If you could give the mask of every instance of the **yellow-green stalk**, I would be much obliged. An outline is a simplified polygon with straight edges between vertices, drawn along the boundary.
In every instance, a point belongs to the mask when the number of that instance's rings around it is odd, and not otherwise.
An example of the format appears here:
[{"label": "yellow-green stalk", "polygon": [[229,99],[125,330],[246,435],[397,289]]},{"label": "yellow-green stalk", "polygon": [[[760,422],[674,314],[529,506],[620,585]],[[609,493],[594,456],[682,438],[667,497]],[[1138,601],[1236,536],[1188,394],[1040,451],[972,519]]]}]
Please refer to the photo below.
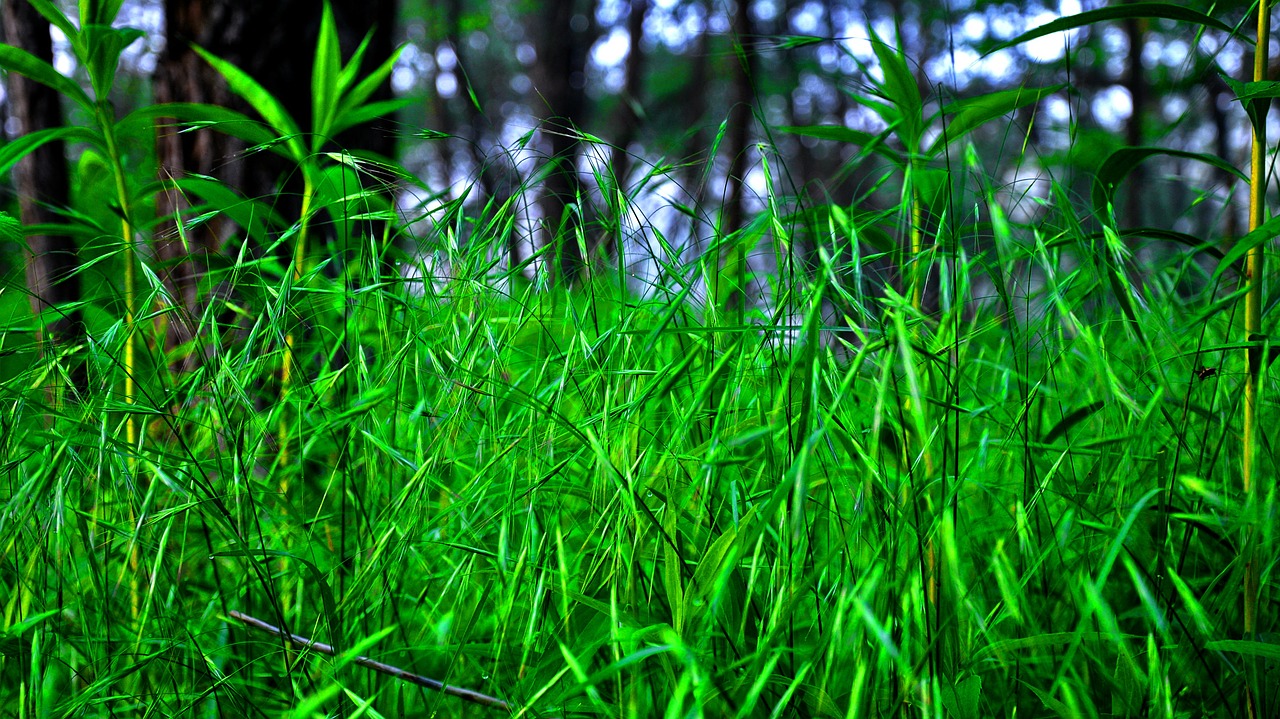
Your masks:
[{"label": "yellow-green stalk", "polygon": [[[98,104],[99,124],[102,129],[107,151],[112,167],[121,214],[121,237],[123,244],[125,312],[124,400],[126,405],[133,405],[136,400],[136,359],[134,338],[136,310],[136,250],[130,218],[130,202],[113,126],[115,119],[108,103],[101,101]],[[131,413],[126,416],[126,436],[128,445],[133,449],[138,437],[135,419]]]},{"label": "yellow-green stalk", "polygon": [[[126,439],[129,450],[127,462],[132,481],[137,481],[138,429],[131,407],[136,401],[136,353],[135,349],[137,260],[134,232],[131,222],[129,195],[114,129],[114,113],[108,100],[100,100],[97,104],[98,122],[103,131],[103,136],[114,177],[121,218],[121,238],[123,246],[125,312],[124,355],[124,400],[126,407]],[[140,588],[138,580],[139,561],[138,546],[136,542],[132,544],[128,563],[131,615],[136,621],[140,608]],[[130,503],[129,519],[130,527],[137,522]]]},{"label": "yellow-green stalk", "polygon": [[[310,172],[304,172],[304,187],[298,237],[294,250],[293,265],[293,285],[297,287],[303,275],[306,254],[310,209],[314,188]],[[282,406],[287,398],[291,387],[293,368],[293,354],[296,337],[295,333],[291,330],[286,334],[284,355],[282,360],[281,377],[281,394]],[[277,435],[281,468],[288,460],[288,418],[283,412],[283,407],[278,426]],[[283,472],[279,490],[284,494],[288,489],[288,474]]]},{"label": "yellow-green stalk", "polygon": [[[1254,470],[1256,450],[1258,381],[1261,367],[1261,348],[1251,346],[1246,349],[1246,368],[1243,411],[1242,464],[1242,485],[1249,517],[1257,511],[1258,492]],[[1265,222],[1266,155],[1265,112],[1252,123],[1252,140],[1249,230],[1253,231]],[[1245,264],[1245,280],[1249,285],[1244,301],[1244,334],[1247,339],[1260,333],[1263,256],[1264,243],[1258,243],[1247,253]],[[1254,533],[1251,525],[1247,525],[1243,550],[1245,557],[1243,638],[1247,641],[1253,639],[1257,629],[1257,605],[1259,585],[1259,568],[1253,555]],[[1267,80],[1270,16],[1268,2],[1259,2],[1253,74],[1254,83]],[[1246,688],[1246,717],[1256,719],[1258,711],[1252,683],[1257,677],[1256,662],[1252,661]]]}]

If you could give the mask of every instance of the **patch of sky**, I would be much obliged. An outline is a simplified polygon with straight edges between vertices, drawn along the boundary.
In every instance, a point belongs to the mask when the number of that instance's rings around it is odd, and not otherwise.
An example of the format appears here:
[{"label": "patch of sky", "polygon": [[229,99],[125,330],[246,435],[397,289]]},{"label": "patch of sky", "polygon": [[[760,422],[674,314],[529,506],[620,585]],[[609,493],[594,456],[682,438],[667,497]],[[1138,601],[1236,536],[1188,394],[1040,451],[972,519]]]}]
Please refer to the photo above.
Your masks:
[{"label": "patch of sky", "polygon": [[529,67],[535,63],[537,58],[536,50],[532,43],[522,42],[516,46],[515,55],[517,60],[522,66]]},{"label": "patch of sky", "polygon": [[751,5],[752,14],[757,21],[765,23],[771,23],[778,15],[779,8],[772,0],[758,0]]},{"label": "patch of sky", "polygon": [[456,76],[451,72],[442,72],[437,75],[435,81],[435,87],[437,95],[443,99],[450,99],[456,96],[459,88],[459,84]]},{"label": "patch of sky", "polygon": [[1098,91],[1090,105],[1093,114],[1100,126],[1109,131],[1118,132],[1123,129],[1133,110],[1132,99],[1127,89],[1117,85],[1113,85]]},{"label": "patch of sky", "polygon": [[818,34],[824,12],[822,5],[815,2],[807,2],[792,12],[790,22],[792,28],[796,33],[811,35]]},{"label": "patch of sky", "polygon": [[609,67],[622,64],[630,52],[630,37],[625,28],[615,26],[599,41],[595,45],[592,50],[592,61],[601,67]]}]

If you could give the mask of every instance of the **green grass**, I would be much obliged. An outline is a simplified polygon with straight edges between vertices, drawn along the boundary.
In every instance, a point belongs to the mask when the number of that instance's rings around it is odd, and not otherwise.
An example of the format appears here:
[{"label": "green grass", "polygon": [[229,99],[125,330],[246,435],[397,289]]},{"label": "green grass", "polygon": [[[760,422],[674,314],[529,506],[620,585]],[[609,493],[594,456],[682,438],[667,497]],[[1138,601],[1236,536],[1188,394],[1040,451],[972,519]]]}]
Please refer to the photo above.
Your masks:
[{"label": "green grass", "polygon": [[[108,331],[86,350],[94,385],[78,402],[48,407],[38,381],[58,368],[49,358],[4,382],[3,657],[0,701],[11,715],[270,716],[363,708],[388,716],[494,714],[340,660],[292,649],[227,617],[232,609],[411,671],[506,699],[526,715],[717,716],[990,716],[1229,715],[1247,683],[1241,657],[1262,656],[1274,671],[1275,644],[1238,641],[1239,537],[1253,524],[1263,568],[1276,560],[1273,516],[1274,494],[1257,508],[1243,506],[1235,473],[1239,371],[1223,354],[1230,315],[1205,313],[1209,295],[1188,300],[1161,289],[1186,263],[1135,280],[1147,301],[1137,333],[1088,262],[1061,272],[1063,248],[1088,247],[1089,237],[1052,236],[1033,246],[1008,236],[1002,250],[958,265],[957,281],[1001,266],[1007,278],[1039,266],[1044,283],[1031,297],[1003,296],[977,315],[951,300],[933,317],[826,282],[851,270],[830,261],[792,287],[800,343],[697,306],[677,290],[627,297],[608,276],[575,291],[497,290],[480,236],[452,264],[470,270],[417,298],[398,285],[317,274],[281,291],[288,270],[275,260],[245,261],[223,271],[246,317],[178,384],[143,380],[132,415],[145,424],[140,447],[123,444],[125,407],[116,393],[120,334]],[[819,300],[841,291],[848,306],[872,307],[880,328],[838,354],[812,340],[827,337]],[[296,362],[309,379],[277,398],[283,336],[312,317]],[[274,432],[283,417],[292,444],[283,465]],[[1043,308],[1019,322],[1019,301]],[[1197,379],[1199,365],[1221,368],[1213,378]]]},{"label": "green grass", "polygon": [[[5,288],[0,343],[0,716],[496,716],[504,713],[367,669],[357,655],[505,700],[518,716],[735,717],[1239,716],[1250,687],[1264,716],[1276,697],[1276,474],[1272,435],[1262,433],[1255,498],[1245,497],[1239,480],[1243,364],[1235,293],[1199,264],[1217,242],[1165,254],[1158,266],[1137,266],[1140,238],[1117,233],[1102,191],[1089,214],[1059,185],[1032,225],[1011,223],[995,200],[980,153],[958,136],[1025,103],[1007,92],[950,107],[965,173],[946,174],[940,145],[920,155],[885,148],[919,146],[931,119],[900,53],[876,48],[888,71],[877,113],[913,112],[909,138],[792,127],[827,140],[879,143],[904,200],[884,213],[793,206],[776,187],[750,225],[684,262],[666,257],[662,284],[638,295],[603,262],[592,279],[567,290],[498,262],[516,225],[511,205],[453,206],[431,231],[451,275],[414,286],[386,272],[417,239],[368,229],[370,218],[405,232],[376,183],[366,161],[307,148],[283,110],[245,75],[234,79],[272,125],[250,139],[292,152],[306,176],[306,217],[250,225],[204,279],[213,301],[200,317],[182,318],[142,256],[136,285],[118,286],[125,235],[81,217],[102,256],[87,269],[89,341],[62,354],[38,355],[16,276]],[[197,370],[173,374],[155,319],[195,325]],[[122,193],[155,191],[148,170],[109,157],[101,182]],[[746,302],[752,250],[777,253],[768,302]],[[1257,635],[1242,636],[1242,585],[1250,558],[1261,572]],[[215,212],[246,217],[234,195],[205,188],[183,231]],[[333,646],[336,656],[286,645],[278,636],[246,627],[237,612]],[[924,312],[913,288],[869,287],[872,276],[940,277]],[[1262,373],[1257,426],[1276,426],[1275,376]],[[87,364],[89,384],[74,394],[60,380],[74,361]],[[189,108],[187,120],[231,123],[231,111]],[[347,83],[319,83],[330,101],[368,88]],[[340,73],[336,44],[320,55],[317,72]],[[1132,164],[1103,165],[1118,185]],[[806,263],[787,252],[817,247]]]}]

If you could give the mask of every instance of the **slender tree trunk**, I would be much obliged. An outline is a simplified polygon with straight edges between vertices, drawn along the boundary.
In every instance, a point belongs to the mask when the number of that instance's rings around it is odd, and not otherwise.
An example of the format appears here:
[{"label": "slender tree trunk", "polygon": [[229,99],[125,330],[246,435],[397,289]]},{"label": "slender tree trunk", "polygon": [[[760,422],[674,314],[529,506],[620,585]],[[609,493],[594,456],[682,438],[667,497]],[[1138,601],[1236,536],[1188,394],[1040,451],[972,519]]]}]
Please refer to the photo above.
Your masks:
[{"label": "slender tree trunk", "polygon": [[[1233,159],[1229,140],[1227,116],[1218,103],[1220,97],[1224,96],[1234,101],[1234,96],[1216,76],[1217,84],[1224,86],[1225,91],[1211,89],[1209,99],[1209,112],[1215,131],[1215,151],[1218,157],[1229,162]],[[1215,173],[1222,188],[1223,196],[1226,200],[1223,209],[1224,216],[1223,233],[1227,238],[1233,240],[1240,236],[1240,220],[1235,203],[1230,202],[1234,195],[1233,188],[1236,183],[1234,175],[1222,169],[1217,169]]]},{"label": "slender tree trunk", "polygon": [[627,148],[634,140],[639,129],[646,61],[642,45],[644,23],[650,7],[651,0],[631,0],[627,24],[630,48],[626,62],[624,86],[615,114],[613,140],[615,144],[611,153],[611,167],[619,188],[624,189],[628,186],[631,164]]},{"label": "slender tree trunk", "polygon": [[[754,23],[750,15],[749,0],[737,0],[731,18],[736,66],[733,71],[732,92],[725,146],[730,162],[725,184],[725,190],[719,234],[725,236],[742,229],[746,222],[746,196],[748,189],[745,177],[749,170],[749,147],[755,99],[754,83],[758,61],[753,44],[757,41]],[[727,254],[719,258],[720,266],[717,282],[728,282],[729,291],[716,288],[713,293],[726,311],[734,307],[740,317],[746,310],[747,247],[741,240],[730,245]]]},{"label": "slender tree trunk", "polygon": [[[213,0],[166,0],[166,45],[152,82],[157,103],[183,102],[206,103],[226,107],[236,105],[222,78],[190,48],[196,43],[216,54],[225,54],[228,49],[218,30],[241,21],[230,4]],[[176,305],[157,317],[158,333],[165,338],[166,354],[195,340],[202,308],[198,284],[206,272],[208,255],[218,253],[232,228],[225,218],[217,217],[198,227],[183,230],[185,240],[173,219],[190,207],[185,196],[177,188],[171,187],[157,194],[157,215],[171,219],[158,228],[153,245],[161,267],[159,274]],[[246,149],[243,142],[212,129],[181,132],[165,123],[157,123],[157,153],[162,180],[176,180],[191,176],[216,177],[232,187],[244,186],[244,163],[236,159]],[[172,361],[171,370],[181,373],[195,369],[199,355],[190,348]]]},{"label": "slender tree trunk", "polygon": [[[709,53],[707,29],[704,25],[693,40],[690,55],[689,81],[684,96],[688,99],[684,104],[684,125],[688,130],[682,150],[683,160],[686,164],[684,175],[685,188],[696,207],[702,198],[702,186],[705,170],[713,165],[715,158],[707,157],[704,163],[698,163],[697,158],[707,151],[708,144],[705,124],[708,109],[707,100]],[[703,11],[708,14],[713,10],[707,5]]]},{"label": "slender tree trunk", "polygon": [[726,235],[741,228],[745,221],[745,196],[746,192],[745,175],[748,170],[748,150],[755,97],[754,81],[758,62],[754,47],[757,39],[754,22],[749,11],[749,0],[737,0],[731,21],[735,44],[736,64],[733,74],[733,104],[729,112],[726,149],[730,156],[730,162],[725,203],[725,219],[722,230]]},{"label": "slender tree trunk", "polygon": [[630,0],[627,25],[629,40],[629,52],[625,65],[625,76],[624,85],[614,117],[613,147],[610,156],[610,171],[614,181],[615,188],[605,188],[606,192],[616,189],[616,193],[607,199],[606,206],[616,210],[611,220],[611,230],[603,235],[603,252],[610,257],[618,256],[621,265],[626,262],[618,253],[623,252],[623,217],[629,203],[621,197],[627,193],[633,164],[629,152],[629,147],[636,138],[640,124],[646,58],[642,45],[644,33],[644,23],[650,7],[651,0]]},{"label": "slender tree trunk", "polygon": [[[49,309],[80,301],[82,284],[75,272],[79,265],[76,244],[70,236],[43,233],[28,235],[25,273],[32,308],[37,316]],[[69,196],[69,179],[64,143],[59,141],[46,144],[20,161],[12,170],[13,181],[18,194],[21,219],[24,225],[55,223],[61,218],[51,208],[67,206]],[[30,133],[63,124],[60,99],[56,91],[11,71],[8,75],[8,98],[10,117],[20,125],[19,134]],[[50,63],[54,62],[49,24],[26,0],[3,0],[3,18],[8,43]],[[48,356],[60,345],[78,342],[85,334],[79,309],[63,309],[38,332],[42,351]],[[74,386],[81,387],[85,381],[83,364],[75,363],[71,378]]]},{"label": "slender tree trunk", "polygon": [[[255,115],[241,99],[232,95],[220,75],[191,49],[195,44],[229,61],[259,81],[305,129],[311,126],[310,67],[319,26],[321,5],[300,0],[277,0],[267,3],[244,0],[165,0],[167,45],[155,72],[154,89],[156,101],[210,103]],[[181,133],[161,122],[156,130],[161,180],[201,175],[216,178],[250,198],[265,199],[288,217],[300,211],[299,189],[281,181],[290,171],[283,159],[267,151],[245,154],[245,143],[209,128]],[[206,271],[208,255],[219,253],[233,229],[229,223],[216,219],[186,233],[185,242],[172,223],[162,225],[156,233],[155,250],[162,267],[161,275],[177,306],[161,317],[167,351],[194,340],[203,302],[199,287]],[[332,3],[344,58],[354,51],[372,23],[377,27],[366,53],[366,71],[391,53],[395,3],[391,0],[339,0]],[[374,151],[387,156],[394,154],[395,136],[385,128],[367,125],[351,129],[335,140],[337,145]],[[157,213],[171,218],[188,207],[182,193],[170,188],[158,196]],[[174,371],[191,370],[198,362],[198,355],[187,351],[173,361]],[[390,87],[380,87],[373,99],[390,96]]]},{"label": "slender tree trunk", "polygon": [[[1147,89],[1142,60],[1142,52],[1145,41],[1146,19],[1128,18],[1123,23],[1129,43],[1125,81],[1124,85],[1131,97],[1132,113],[1126,125],[1126,143],[1132,147],[1142,146],[1144,140],[1142,124],[1143,116],[1147,103]],[[1145,223],[1143,198],[1146,194],[1146,173],[1143,165],[1139,164],[1133,170],[1129,179],[1125,207],[1125,223],[1140,227]]]},{"label": "slender tree trunk", "polygon": [[588,6],[582,14],[575,0],[552,0],[543,8],[536,74],[536,86],[545,104],[543,134],[546,138],[551,160],[556,166],[546,179],[540,204],[547,240],[557,244],[554,254],[556,267],[552,269],[555,281],[570,284],[576,280],[586,262],[578,237],[581,230],[581,215],[565,211],[581,197],[581,183],[576,167],[579,145],[576,133],[586,117],[585,78],[587,54],[590,49],[593,7]]},{"label": "slender tree trunk", "polygon": [[[432,104],[436,131],[449,136],[439,141],[436,147],[439,151],[438,166],[446,184],[452,184],[453,163],[452,158],[456,140],[452,136],[457,134],[458,127],[450,106],[450,100],[441,96],[437,93],[429,93]],[[441,44],[449,47],[453,52],[457,66],[454,73],[459,77],[459,95],[465,95],[465,90],[461,87],[465,81],[461,79],[466,73],[463,65],[461,31],[461,19],[462,15],[461,0],[445,0],[442,4],[444,15],[444,33]]]}]

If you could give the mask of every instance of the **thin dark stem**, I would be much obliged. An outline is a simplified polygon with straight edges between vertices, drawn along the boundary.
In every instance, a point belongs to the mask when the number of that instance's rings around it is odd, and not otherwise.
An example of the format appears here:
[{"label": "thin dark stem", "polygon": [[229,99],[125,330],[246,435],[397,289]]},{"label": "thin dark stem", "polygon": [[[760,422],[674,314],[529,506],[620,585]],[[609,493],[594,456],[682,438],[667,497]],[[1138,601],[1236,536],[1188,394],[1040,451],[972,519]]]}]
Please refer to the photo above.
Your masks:
[{"label": "thin dark stem", "polygon": [[[486,695],[473,690],[446,684],[438,680],[415,674],[394,666],[363,656],[356,656],[352,661],[356,664],[397,678],[413,684],[431,689],[475,703],[507,711],[511,711],[511,705],[504,700]],[[330,645],[288,632],[264,621],[232,609],[228,615],[250,627],[285,638],[294,644],[330,656],[336,656],[336,650]]]}]

